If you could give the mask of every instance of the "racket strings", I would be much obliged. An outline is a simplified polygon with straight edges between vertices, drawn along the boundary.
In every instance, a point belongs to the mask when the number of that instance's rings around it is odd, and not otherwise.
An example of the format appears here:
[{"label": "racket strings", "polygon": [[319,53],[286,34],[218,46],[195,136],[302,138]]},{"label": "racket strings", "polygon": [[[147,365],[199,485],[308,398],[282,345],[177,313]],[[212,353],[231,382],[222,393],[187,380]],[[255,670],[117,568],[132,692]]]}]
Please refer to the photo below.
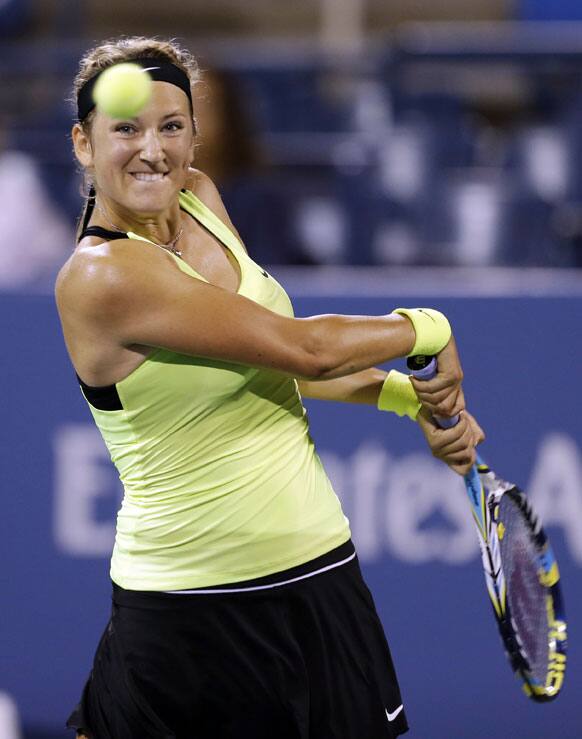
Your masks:
[{"label": "racket strings", "polygon": [[522,657],[526,660],[528,669],[533,679],[543,685],[546,679],[549,655],[548,622],[546,603],[546,590],[540,581],[538,572],[539,564],[539,553],[535,543],[535,535],[517,504],[512,499],[510,495],[503,495],[501,498],[498,519],[503,525],[503,535],[500,541],[501,561],[507,588],[507,604],[512,625]]}]

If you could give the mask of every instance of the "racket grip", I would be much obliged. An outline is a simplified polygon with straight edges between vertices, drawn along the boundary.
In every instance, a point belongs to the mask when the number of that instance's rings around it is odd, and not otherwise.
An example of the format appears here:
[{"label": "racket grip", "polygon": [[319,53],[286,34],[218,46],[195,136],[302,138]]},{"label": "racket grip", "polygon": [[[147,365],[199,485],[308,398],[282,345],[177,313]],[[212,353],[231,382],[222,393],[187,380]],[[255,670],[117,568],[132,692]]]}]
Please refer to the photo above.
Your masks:
[{"label": "racket grip", "polygon": [[[413,376],[421,380],[430,380],[437,374],[437,362],[435,357],[419,355],[407,358],[407,366]],[[466,486],[471,488],[474,501],[478,499],[477,492],[481,490],[481,485],[477,469],[475,465],[465,477]],[[459,415],[452,417],[443,417],[435,416],[434,419],[439,426],[444,429],[453,427],[459,422]],[[476,465],[485,467],[486,465],[478,453],[476,453]],[[484,530],[484,523],[482,523],[482,530]]]},{"label": "racket grip", "polygon": [[[431,380],[437,373],[437,364],[436,357],[430,356],[419,355],[407,358],[407,365],[413,376],[420,380]],[[451,417],[434,416],[434,420],[442,429],[455,427],[459,420],[459,415]]]}]

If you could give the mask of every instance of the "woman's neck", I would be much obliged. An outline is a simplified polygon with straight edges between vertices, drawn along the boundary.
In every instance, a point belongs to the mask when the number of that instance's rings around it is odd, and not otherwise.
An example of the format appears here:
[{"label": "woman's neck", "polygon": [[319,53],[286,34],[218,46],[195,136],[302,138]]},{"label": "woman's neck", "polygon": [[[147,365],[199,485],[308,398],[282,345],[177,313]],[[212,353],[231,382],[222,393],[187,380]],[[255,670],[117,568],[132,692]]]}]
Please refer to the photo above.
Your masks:
[{"label": "woman's neck", "polygon": [[113,206],[97,196],[94,213],[92,220],[92,225],[102,225],[108,229],[112,228],[117,231],[129,233],[134,233],[160,245],[168,245],[175,239],[181,228],[181,212],[178,204],[175,212],[153,216],[146,216],[142,218],[136,213],[125,213],[120,209]]}]

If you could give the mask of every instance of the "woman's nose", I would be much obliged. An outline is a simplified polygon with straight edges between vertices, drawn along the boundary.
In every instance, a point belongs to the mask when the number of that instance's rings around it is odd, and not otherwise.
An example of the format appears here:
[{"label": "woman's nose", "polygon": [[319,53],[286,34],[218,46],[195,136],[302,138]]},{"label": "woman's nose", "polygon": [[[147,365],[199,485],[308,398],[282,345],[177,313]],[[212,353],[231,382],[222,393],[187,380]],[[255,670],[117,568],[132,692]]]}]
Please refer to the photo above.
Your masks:
[{"label": "woman's nose", "polygon": [[149,131],[145,133],[142,148],[140,154],[140,158],[142,161],[157,162],[164,158],[164,153],[162,143],[158,134],[156,131]]}]

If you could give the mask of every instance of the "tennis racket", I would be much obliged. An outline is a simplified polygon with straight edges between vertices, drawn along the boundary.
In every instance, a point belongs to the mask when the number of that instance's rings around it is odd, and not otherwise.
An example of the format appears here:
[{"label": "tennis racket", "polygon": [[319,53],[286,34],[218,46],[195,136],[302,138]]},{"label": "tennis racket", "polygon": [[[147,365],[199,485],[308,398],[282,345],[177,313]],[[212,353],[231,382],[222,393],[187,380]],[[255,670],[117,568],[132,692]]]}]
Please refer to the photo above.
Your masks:
[{"label": "tennis racket", "polygon": [[[553,701],[562,687],[566,668],[567,632],[559,581],[558,566],[549,541],[525,494],[516,485],[501,480],[477,454],[477,462],[464,479],[478,534],[487,589],[504,646],[512,669],[522,684],[525,694],[535,702]],[[419,356],[408,358],[408,367],[418,379],[430,380],[437,372],[436,358]],[[443,428],[455,426],[457,418],[435,418],[436,423]]]}]

